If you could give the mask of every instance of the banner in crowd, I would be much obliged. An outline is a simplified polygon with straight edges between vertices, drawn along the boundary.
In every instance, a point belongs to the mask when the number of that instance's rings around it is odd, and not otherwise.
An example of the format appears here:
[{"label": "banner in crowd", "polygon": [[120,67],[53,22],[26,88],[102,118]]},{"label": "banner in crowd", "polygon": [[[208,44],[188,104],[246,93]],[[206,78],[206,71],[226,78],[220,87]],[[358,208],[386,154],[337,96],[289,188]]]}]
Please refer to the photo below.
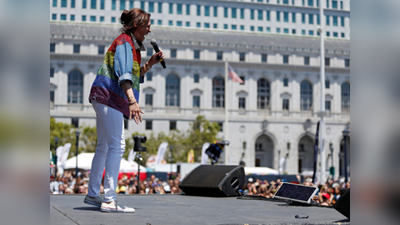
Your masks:
[{"label": "banner in crowd", "polygon": [[136,152],[133,151],[133,149],[131,149],[128,156],[127,161],[130,162],[134,162],[135,156],[136,156]]},{"label": "banner in crowd", "polygon": [[59,146],[56,151],[57,157],[57,166],[63,168],[65,167],[65,163],[68,157],[71,146],[71,143],[67,143],[63,146]]},{"label": "banner in crowd", "polygon": [[190,163],[194,163],[195,159],[194,161],[194,150],[192,149],[190,149],[188,153],[187,162]]},{"label": "banner in crowd", "polygon": [[206,149],[210,146],[210,143],[206,142],[207,143],[204,143],[202,147],[201,160],[201,164],[207,164],[208,159],[208,155],[205,153]]},{"label": "banner in crowd", "polygon": [[168,143],[166,142],[162,142],[164,143],[161,143],[158,149],[156,159],[155,164],[161,164],[161,163],[164,158],[165,153],[168,146]]}]

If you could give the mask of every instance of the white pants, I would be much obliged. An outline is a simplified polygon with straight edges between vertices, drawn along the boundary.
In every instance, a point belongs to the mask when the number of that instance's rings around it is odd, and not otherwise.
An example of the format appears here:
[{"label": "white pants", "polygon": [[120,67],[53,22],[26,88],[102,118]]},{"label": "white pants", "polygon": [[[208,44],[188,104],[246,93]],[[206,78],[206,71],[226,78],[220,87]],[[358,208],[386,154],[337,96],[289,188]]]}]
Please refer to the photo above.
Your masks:
[{"label": "white pants", "polygon": [[105,202],[116,201],[116,190],[119,172],[120,162],[125,149],[124,127],[123,114],[117,110],[92,100],[92,105],[96,113],[97,139],[97,145],[92,163],[89,181],[88,192],[88,196],[93,197],[99,196],[101,182],[104,169],[105,167],[104,188],[104,192],[103,201]]}]

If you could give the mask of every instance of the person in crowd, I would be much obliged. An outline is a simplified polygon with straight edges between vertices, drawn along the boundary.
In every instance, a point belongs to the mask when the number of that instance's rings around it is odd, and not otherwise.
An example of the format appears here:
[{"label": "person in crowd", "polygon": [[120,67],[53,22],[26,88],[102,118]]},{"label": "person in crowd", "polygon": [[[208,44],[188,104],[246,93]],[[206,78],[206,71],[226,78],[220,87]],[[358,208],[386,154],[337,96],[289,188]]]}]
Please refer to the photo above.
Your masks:
[{"label": "person in crowd", "polygon": [[[89,99],[96,113],[97,145],[92,164],[89,182],[89,189],[84,201],[85,203],[98,206],[102,212],[122,212],[131,213],[136,212],[134,208],[124,206],[118,203],[116,189],[121,158],[125,150],[124,119],[133,119],[137,124],[143,120],[141,114],[144,113],[139,105],[139,97],[140,83],[144,83],[144,76],[159,60],[164,58],[162,51],[154,54],[150,58],[143,66],[140,66],[141,62],[141,52],[146,50],[142,43],[144,42],[145,36],[151,32],[151,27],[150,14],[141,9],[134,8],[128,11],[124,10],[121,15],[120,21],[123,26],[121,29],[121,33],[112,43],[105,56],[103,63],[100,67],[91,88]],[[105,168],[104,189],[104,193],[103,199],[100,195],[100,187],[104,168]]]}]

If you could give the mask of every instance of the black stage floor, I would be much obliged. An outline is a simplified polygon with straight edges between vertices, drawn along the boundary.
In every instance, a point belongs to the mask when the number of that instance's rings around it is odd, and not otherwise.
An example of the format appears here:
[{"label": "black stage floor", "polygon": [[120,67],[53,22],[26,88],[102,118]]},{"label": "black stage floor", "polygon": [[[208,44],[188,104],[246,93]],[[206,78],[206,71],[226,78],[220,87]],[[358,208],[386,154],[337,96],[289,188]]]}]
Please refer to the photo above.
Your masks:
[{"label": "black stage floor", "polygon": [[[85,195],[50,195],[50,225],[103,224],[166,225],[172,224],[201,225],[209,224],[211,225],[246,224],[350,224],[350,221],[344,216],[333,208],[313,206],[288,206],[285,202],[269,201],[263,198],[251,197],[205,197],[182,195],[170,195],[172,194],[158,195],[118,195],[118,201],[126,206],[135,207],[136,213],[104,213],[98,208],[83,203]],[[309,217],[306,219],[299,219],[295,218],[296,215]]]}]

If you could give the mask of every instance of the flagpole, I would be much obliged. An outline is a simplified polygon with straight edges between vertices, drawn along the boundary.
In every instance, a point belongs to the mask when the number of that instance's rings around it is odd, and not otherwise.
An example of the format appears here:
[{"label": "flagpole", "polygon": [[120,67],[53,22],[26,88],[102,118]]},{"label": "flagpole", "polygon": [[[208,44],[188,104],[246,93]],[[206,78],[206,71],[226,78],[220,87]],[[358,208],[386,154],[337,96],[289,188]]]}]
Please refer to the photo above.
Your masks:
[{"label": "flagpole", "polygon": [[320,125],[319,140],[321,163],[320,184],[324,184],[326,180],[325,174],[326,172],[326,160],[325,156],[324,137],[325,124],[324,120],[325,106],[325,58],[324,35],[324,29],[323,22],[325,21],[324,18],[323,1],[320,1],[320,37]]},{"label": "flagpole", "polygon": [[[228,133],[229,129],[228,118],[228,108],[229,104],[228,93],[228,86],[229,88],[228,81],[229,81],[228,76],[228,61],[225,60],[225,120],[223,129],[224,131],[224,140],[230,141],[229,140]],[[228,151],[229,149],[227,145],[224,146],[225,156],[225,166],[226,164],[227,166],[229,157],[228,156]]]}]

